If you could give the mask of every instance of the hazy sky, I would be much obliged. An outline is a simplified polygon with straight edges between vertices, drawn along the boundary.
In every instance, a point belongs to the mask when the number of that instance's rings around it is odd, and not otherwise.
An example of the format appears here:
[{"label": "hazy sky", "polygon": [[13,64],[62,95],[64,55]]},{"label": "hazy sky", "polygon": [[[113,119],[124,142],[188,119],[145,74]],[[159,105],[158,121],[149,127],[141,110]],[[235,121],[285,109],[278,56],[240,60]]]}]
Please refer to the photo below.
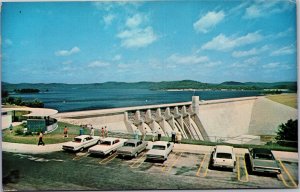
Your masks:
[{"label": "hazy sky", "polygon": [[14,83],[24,82],[41,83],[90,83],[112,81],[136,82],[141,81],[165,81],[189,79],[204,82],[216,83],[230,80],[243,82],[252,81],[274,82],[279,81],[293,81],[297,80],[296,67],[296,5],[291,1],[217,1],[191,1],[183,2],[179,1],[125,2],[67,2],[35,3],[2,3],[2,81]]}]

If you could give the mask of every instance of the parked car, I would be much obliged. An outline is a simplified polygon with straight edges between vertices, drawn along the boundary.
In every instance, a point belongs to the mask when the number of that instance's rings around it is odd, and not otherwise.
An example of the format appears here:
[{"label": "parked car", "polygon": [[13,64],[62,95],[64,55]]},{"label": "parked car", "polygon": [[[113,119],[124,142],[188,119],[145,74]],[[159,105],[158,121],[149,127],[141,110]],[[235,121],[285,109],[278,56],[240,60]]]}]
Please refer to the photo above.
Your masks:
[{"label": "parked car", "polygon": [[215,147],[213,152],[212,153],[212,165],[213,167],[217,167],[228,168],[233,170],[235,166],[236,162],[236,158],[234,153],[233,151],[233,147],[229,146],[221,145],[219,145]]},{"label": "parked car", "polygon": [[146,154],[146,159],[161,160],[167,160],[169,154],[170,154],[174,147],[174,143],[165,141],[157,141],[153,143],[152,147]]},{"label": "parked car", "polygon": [[249,150],[249,155],[250,159],[251,167],[252,172],[263,172],[280,174],[281,172],[281,170],[278,164],[271,151],[272,150],[266,149],[258,148],[254,148]]},{"label": "parked car", "polygon": [[122,147],[117,150],[117,155],[125,157],[123,156],[135,157],[141,152],[145,150],[148,144],[146,141],[142,141],[134,139],[132,139],[125,142],[124,143]]},{"label": "parked car", "polygon": [[99,142],[100,138],[99,136],[81,135],[76,137],[75,137],[73,141],[68,142],[64,144],[63,144],[62,148],[63,150],[74,151],[81,151],[85,148],[87,148],[97,144]]},{"label": "parked car", "polygon": [[123,145],[124,142],[128,140],[126,139],[122,139],[118,138],[106,137],[108,138],[101,139],[99,144],[94,146],[90,148],[89,148],[88,152],[92,154],[98,154],[103,155],[112,154],[114,152]]}]

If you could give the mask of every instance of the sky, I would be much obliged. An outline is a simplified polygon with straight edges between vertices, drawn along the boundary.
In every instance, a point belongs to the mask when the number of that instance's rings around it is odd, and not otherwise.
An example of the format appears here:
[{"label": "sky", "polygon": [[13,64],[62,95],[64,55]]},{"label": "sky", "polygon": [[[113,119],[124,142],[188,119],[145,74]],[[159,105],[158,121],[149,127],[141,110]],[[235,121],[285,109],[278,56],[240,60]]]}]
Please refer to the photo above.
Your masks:
[{"label": "sky", "polygon": [[12,83],[99,83],[111,81],[126,82],[192,80],[210,83],[220,83],[225,81],[258,82],[297,81],[296,40],[296,3],[289,0],[278,1],[274,0],[232,1],[226,1],[157,1],[103,2],[14,2],[2,3],[2,35],[1,39],[2,81]]}]

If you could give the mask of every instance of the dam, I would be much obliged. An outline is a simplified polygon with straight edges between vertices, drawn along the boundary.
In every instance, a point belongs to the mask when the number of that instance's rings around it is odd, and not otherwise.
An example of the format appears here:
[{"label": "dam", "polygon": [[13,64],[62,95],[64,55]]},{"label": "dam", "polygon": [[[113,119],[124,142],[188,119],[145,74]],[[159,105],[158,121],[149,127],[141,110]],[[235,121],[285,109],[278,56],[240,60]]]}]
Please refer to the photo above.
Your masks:
[{"label": "dam", "polygon": [[106,126],[110,132],[135,133],[149,135],[160,132],[164,136],[170,137],[172,132],[181,132],[183,138],[195,140],[214,141],[224,141],[230,143],[252,143],[257,141],[260,136],[274,136],[280,124],[285,122],[290,119],[297,119],[297,109],[272,101],[262,96],[258,97],[250,97],[214,100],[204,101],[200,101],[199,96],[193,96],[191,102],[141,106],[133,107],[71,112],[59,113],[53,116],[59,121],[65,122],[78,125],[87,124],[92,125],[96,130]]}]

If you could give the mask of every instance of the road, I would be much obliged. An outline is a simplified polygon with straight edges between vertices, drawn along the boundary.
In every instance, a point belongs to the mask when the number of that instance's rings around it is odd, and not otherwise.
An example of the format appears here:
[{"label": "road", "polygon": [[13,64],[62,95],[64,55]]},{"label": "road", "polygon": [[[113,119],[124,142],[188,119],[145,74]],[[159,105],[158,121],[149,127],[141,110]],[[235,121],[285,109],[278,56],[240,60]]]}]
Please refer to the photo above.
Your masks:
[{"label": "road", "polygon": [[46,154],[36,154],[30,155],[26,154],[3,152],[3,164],[4,190],[110,190],[159,189],[217,189],[240,188],[294,188],[298,183],[298,163],[294,162],[280,161],[280,165],[283,172],[281,176],[263,175],[249,175],[249,162],[242,156],[238,156],[238,161],[236,167],[232,173],[230,170],[220,170],[212,169],[209,165],[210,154],[206,153],[200,154],[181,152],[177,151],[171,153],[167,161],[163,162],[149,162],[145,161],[145,152],[141,153],[137,158],[131,159],[121,159],[114,154],[106,157],[95,157],[91,156],[85,151],[78,153],[69,153],[60,151]]}]

